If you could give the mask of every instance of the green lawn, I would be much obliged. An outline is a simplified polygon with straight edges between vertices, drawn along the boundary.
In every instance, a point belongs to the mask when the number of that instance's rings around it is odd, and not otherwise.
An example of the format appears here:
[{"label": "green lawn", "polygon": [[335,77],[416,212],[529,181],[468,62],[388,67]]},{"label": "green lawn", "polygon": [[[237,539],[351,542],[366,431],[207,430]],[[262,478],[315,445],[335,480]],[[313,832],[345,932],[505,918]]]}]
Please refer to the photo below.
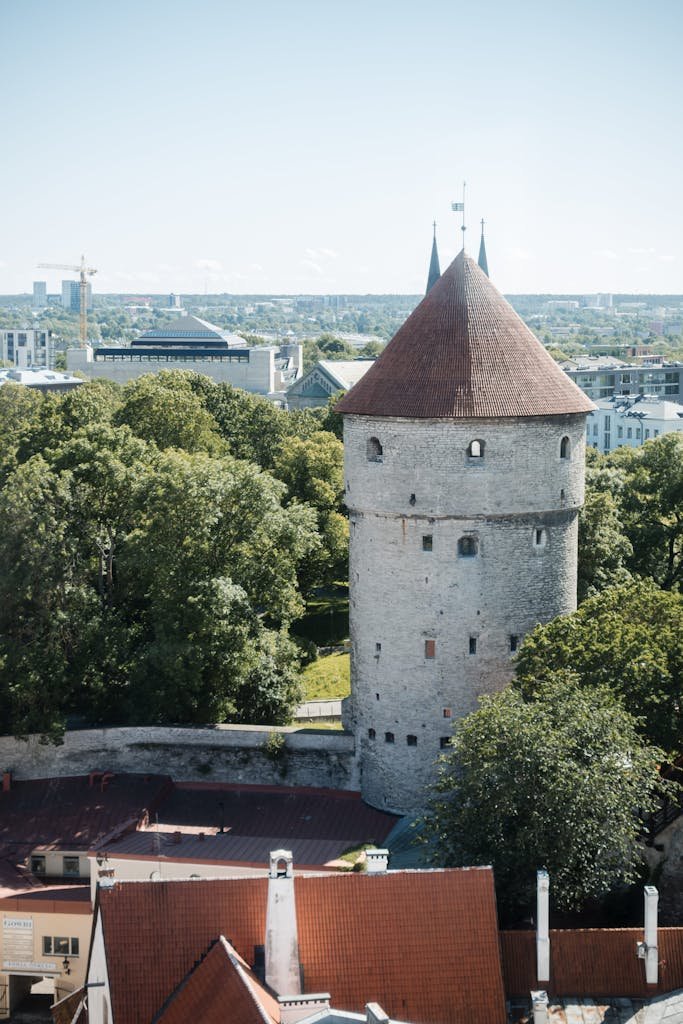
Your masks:
[{"label": "green lawn", "polygon": [[348,653],[342,654],[335,653],[319,658],[304,669],[302,676],[306,701],[343,698],[350,694],[350,657]]}]

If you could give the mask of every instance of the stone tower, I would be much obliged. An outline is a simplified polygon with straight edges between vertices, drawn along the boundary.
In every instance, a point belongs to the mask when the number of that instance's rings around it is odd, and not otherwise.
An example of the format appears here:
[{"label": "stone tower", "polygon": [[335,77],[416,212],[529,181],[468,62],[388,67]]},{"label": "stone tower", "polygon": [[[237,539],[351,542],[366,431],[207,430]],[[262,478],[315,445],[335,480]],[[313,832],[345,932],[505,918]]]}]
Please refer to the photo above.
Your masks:
[{"label": "stone tower", "polygon": [[345,723],[356,735],[363,798],[377,807],[407,812],[423,805],[425,785],[434,778],[434,763],[456,719],[475,709],[479,695],[501,689],[512,677],[511,659],[526,633],[537,624],[573,610],[576,604],[577,518],[584,491],[585,416],[594,405],[561,370],[476,263],[462,252],[441,276],[365,376],[336,406],[344,416],[346,502],[350,515],[350,617],[352,642],[351,695],[345,709]]}]

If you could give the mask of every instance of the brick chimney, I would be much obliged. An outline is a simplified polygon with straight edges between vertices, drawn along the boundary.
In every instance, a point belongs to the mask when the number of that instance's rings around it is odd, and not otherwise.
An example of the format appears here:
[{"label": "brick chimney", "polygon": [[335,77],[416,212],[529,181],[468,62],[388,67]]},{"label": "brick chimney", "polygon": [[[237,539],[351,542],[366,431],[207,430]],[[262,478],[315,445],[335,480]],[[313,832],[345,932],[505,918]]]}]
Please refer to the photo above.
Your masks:
[{"label": "brick chimney", "polygon": [[389,849],[368,849],[365,854],[366,858],[366,869],[367,873],[386,873],[388,869]]},{"label": "brick chimney", "polygon": [[549,927],[549,876],[547,871],[540,869],[537,873],[537,900],[536,933],[537,981],[550,981],[550,950]]},{"label": "brick chimney", "polygon": [[267,903],[265,954],[265,981],[279,996],[295,996],[301,993],[300,970],[293,870],[293,859],[291,851],[279,850],[271,852]]}]

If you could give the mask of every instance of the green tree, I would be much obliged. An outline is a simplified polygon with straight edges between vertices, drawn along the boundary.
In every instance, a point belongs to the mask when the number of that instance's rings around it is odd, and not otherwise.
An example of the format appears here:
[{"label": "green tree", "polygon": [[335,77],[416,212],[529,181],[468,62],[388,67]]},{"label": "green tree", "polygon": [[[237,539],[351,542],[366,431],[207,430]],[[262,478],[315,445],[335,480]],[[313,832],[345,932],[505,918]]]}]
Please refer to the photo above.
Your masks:
[{"label": "green tree", "polygon": [[161,449],[172,447],[190,451],[206,451],[218,453],[223,449],[219,435],[217,422],[193,390],[191,382],[183,371],[163,371],[157,374],[147,374],[127,384],[123,392],[123,401],[114,418],[116,425],[128,425],[137,436],[153,442]]},{"label": "green tree", "polygon": [[575,613],[557,618],[545,625],[538,626],[525,640],[517,657],[515,685],[527,696],[533,695],[548,676],[559,670],[573,670],[582,685],[589,687],[604,684],[620,699],[624,707],[638,719],[640,730],[649,740],[671,753],[683,750],[683,595],[661,591],[651,581],[638,581],[627,585],[610,588],[586,600]]},{"label": "green tree", "polygon": [[636,808],[645,813],[654,808],[661,788],[657,767],[662,752],[643,743],[632,719],[606,688],[583,689],[568,673],[546,678],[532,700],[513,688],[482,699],[480,709],[458,723],[448,753],[440,759],[439,777],[426,820],[426,834],[434,843],[436,863],[448,866],[492,864],[501,907],[508,911],[529,907],[537,869],[545,867],[551,874],[554,901],[559,909],[578,909],[588,900],[605,896],[614,886],[635,881],[641,860],[639,839],[640,821]]},{"label": "green tree", "polygon": [[679,433],[670,433],[635,449],[622,448],[610,458],[613,464],[625,470],[625,480],[622,497],[623,519],[627,536],[633,547],[632,569],[640,575],[652,577],[664,590],[680,590],[683,583],[683,436]]}]

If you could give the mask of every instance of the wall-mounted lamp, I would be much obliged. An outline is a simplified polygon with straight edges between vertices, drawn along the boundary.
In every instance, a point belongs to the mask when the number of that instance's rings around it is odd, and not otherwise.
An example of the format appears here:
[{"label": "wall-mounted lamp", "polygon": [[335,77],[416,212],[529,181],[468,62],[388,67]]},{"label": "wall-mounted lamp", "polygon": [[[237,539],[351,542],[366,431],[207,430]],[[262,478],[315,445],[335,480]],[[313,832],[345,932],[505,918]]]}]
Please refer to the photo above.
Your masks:
[{"label": "wall-mounted lamp", "polygon": [[65,956],[62,962],[63,973],[66,975],[70,975],[71,972],[69,958]]}]

